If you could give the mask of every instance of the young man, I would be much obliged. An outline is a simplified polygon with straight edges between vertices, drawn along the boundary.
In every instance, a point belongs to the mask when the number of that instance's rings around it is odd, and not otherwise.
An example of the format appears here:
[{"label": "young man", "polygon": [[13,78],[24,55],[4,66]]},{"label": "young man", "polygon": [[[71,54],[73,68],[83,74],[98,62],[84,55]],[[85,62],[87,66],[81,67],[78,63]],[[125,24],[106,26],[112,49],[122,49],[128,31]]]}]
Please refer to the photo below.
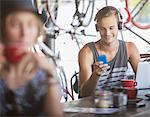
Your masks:
[{"label": "young man", "polygon": [[[92,95],[97,91],[105,89],[109,89],[115,86],[121,86],[121,84],[120,80],[124,78],[126,76],[127,66],[128,61],[129,61],[135,73],[136,73],[138,63],[140,60],[140,56],[138,50],[134,44],[130,42],[126,42],[117,39],[118,31],[120,28],[120,24],[119,20],[120,15],[117,9],[111,6],[107,6],[98,11],[96,15],[95,19],[97,23],[96,26],[97,32],[98,30],[101,36],[101,39],[96,42],[86,44],[80,51],[79,54],[78,58],[79,64],[79,69],[80,87],[79,85],[80,91],[80,97],[83,97]],[[107,59],[108,63],[109,64],[105,64],[101,61],[98,61],[98,55],[105,55]]]},{"label": "young man", "polygon": [[37,41],[38,36],[42,33],[42,23],[35,10],[32,5],[31,0],[0,0],[0,16],[1,36],[0,34],[1,40],[4,46],[4,54],[6,61],[2,66],[0,70],[0,116],[45,116],[62,117],[63,115],[62,107],[60,103],[60,93],[58,84],[56,71],[56,67],[52,59],[49,59],[43,55],[39,55],[30,51],[30,49]]}]

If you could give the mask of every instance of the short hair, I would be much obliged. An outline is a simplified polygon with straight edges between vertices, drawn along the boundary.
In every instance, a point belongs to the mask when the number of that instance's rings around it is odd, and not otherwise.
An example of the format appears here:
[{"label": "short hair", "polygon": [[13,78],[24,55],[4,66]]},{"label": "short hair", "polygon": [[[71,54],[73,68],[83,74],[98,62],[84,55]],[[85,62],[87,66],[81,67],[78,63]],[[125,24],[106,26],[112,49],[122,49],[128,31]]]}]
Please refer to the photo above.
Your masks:
[{"label": "short hair", "polygon": [[118,17],[120,17],[120,13],[119,12],[115,7],[111,6],[107,6],[105,7],[104,7],[97,12],[95,17],[94,20],[94,21],[98,22],[102,20],[102,18],[107,17],[113,14],[115,15],[119,23],[120,18]]}]

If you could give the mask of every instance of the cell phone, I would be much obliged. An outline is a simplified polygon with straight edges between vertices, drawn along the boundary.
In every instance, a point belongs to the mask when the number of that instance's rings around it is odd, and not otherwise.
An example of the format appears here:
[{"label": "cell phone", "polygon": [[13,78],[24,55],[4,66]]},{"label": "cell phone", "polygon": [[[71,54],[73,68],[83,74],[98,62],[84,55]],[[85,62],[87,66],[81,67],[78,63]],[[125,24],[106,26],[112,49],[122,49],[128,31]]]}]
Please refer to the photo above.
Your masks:
[{"label": "cell phone", "polygon": [[102,62],[101,61],[105,64],[109,64],[108,63],[106,56],[107,55],[98,55],[98,62]]}]

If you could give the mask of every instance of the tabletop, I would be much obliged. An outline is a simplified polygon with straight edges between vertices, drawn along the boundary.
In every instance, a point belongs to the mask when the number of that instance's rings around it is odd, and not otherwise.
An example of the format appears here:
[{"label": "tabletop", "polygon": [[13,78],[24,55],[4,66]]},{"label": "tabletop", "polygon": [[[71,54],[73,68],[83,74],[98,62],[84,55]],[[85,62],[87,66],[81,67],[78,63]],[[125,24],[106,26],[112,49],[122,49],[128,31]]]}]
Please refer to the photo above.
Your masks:
[{"label": "tabletop", "polygon": [[[150,100],[145,98],[143,98],[143,100],[137,104],[133,105],[123,106],[118,108],[117,112],[115,112],[111,114],[101,114],[103,113],[99,114],[91,113],[91,108],[94,109],[98,109],[95,107],[94,98],[92,97],[86,97],[84,98],[83,98],[76,100],[68,102],[63,103],[64,107],[64,110],[73,110],[73,111],[65,111],[65,117],[150,117]],[[83,111],[81,110],[85,109],[83,110],[88,109],[86,110],[90,112],[73,112],[75,110],[77,110],[77,109]],[[146,105],[143,105],[143,101],[144,103]],[[111,111],[110,109],[109,111]]]}]

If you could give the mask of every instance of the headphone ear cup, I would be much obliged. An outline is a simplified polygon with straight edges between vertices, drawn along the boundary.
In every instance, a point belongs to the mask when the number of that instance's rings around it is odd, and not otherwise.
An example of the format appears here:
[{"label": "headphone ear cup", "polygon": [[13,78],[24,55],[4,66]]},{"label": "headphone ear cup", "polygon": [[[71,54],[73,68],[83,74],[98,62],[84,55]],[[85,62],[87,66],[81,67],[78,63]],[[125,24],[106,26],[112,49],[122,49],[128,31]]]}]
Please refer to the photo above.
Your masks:
[{"label": "headphone ear cup", "polygon": [[120,20],[118,23],[118,29],[121,30],[122,30],[122,22]]},{"label": "headphone ear cup", "polygon": [[96,23],[95,26],[97,33],[98,31],[98,27]]}]

